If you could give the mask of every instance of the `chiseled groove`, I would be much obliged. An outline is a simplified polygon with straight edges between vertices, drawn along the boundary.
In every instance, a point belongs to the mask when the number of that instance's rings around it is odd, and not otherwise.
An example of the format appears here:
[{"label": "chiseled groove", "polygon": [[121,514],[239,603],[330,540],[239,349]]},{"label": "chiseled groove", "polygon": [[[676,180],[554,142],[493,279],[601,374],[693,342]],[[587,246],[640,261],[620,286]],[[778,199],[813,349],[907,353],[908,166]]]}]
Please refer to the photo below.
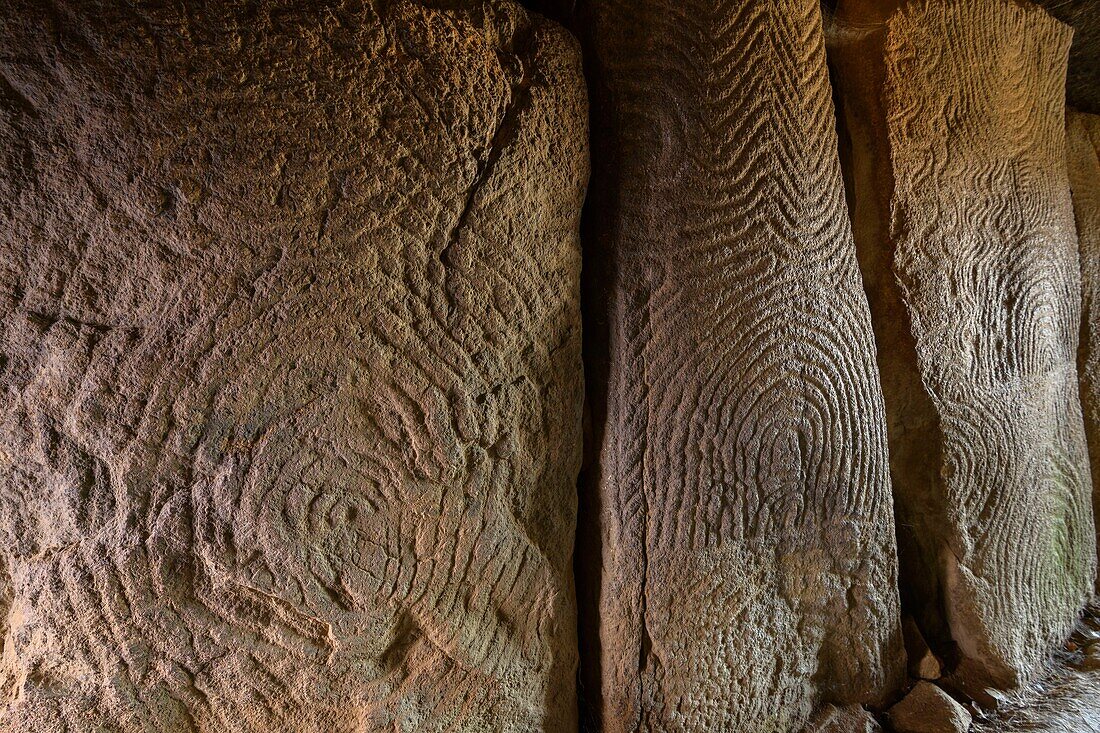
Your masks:
[{"label": "chiseled groove", "polygon": [[[818,7],[814,2],[633,3],[604,0],[592,3],[596,23],[591,44],[603,70],[618,141],[620,221],[612,242],[616,263],[607,435],[601,458],[602,490],[612,517],[605,543],[604,615],[604,724],[608,731],[796,729],[820,696],[806,675],[826,646],[858,649],[851,668],[835,673],[853,680],[839,695],[875,695],[894,673],[881,656],[897,607],[890,593],[867,595],[875,642],[844,638],[856,629],[827,628],[819,602],[847,606],[847,598],[820,600],[800,595],[796,556],[826,572],[844,572],[824,532],[846,535],[857,523],[875,527],[850,539],[890,579],[894,577],[885,436],[866,305],[862,298],[844,206]],[[651,663],[632,668],[642,639],[630,626],[637,603],[632,594],[644,597]],[[764,629],[760,639],[746,639],[734,629]],[[645,563],[645,588],[636,585],[638,563]]]},{"label": "chiseled groove", "polygon": [[[238,121],[234,86],[208,110],[181,105],[182,120],[161,114],[170,100],[196,92],[185,84],[135,111],[135,125],[154,136],[190,126],[165,149],[181,150],[174,162],[145,160],[146,147],[112,149],[97,168],[122,180],[138,161],[142,187],[165,170],[186,169],[219,154],[219,176],[206,176],[211,242],[188,241],[195,203],[181,201],[150,225],[139,202],[119,202],[97,190],[110,219],[87,246],[114,246],[125,256],[76,290],[142,273],[112,296],[157,327],[138,331],[103,318],[65,319],[33,336],[33,348],[52,348],[63,329],[76,329],[55,359],[84,378],[78,398],[63,373],[52,393],[25,379],[19,421],[62,447],[45,452],[37,496],[0,491],[0,509],[30,516],[54,498],[64,517],[32,546],[13,549],[29,577],[14,591],[33,613],[34,632],[67,654],[61,665],[33,646],[19,650],[18,663],[35,672],[3,723],[84,731],[96,719],[127,730],[193,727],[205,730],[391,728],[397,713],[442,730],[469,724],[556,730],[568,721],[569,695],[547,695],[551,683],[569,688],[568,556],[557,541],[531,533],[542,522],[554,533],[568,525],[577,419],[574,219],[583,182],[582,104],[564,38],[535,20],[536,42],[521,65],[551,66],[539,101],[514,113],[519,132],[533,138],[551,130],[557,161],[541,145],[501,145],[494,154],[525,159],[488,172],[483,182],[509,194],[471,201],[453,271],[460,296],[488,283],[495,297],[482,313],[463,302],[456,327],[443,319],[427,246],[452,199],[451,178],[436,163],[469,153],[468,141],[493,128],[484,108],[501,100],[498,64],[516,61],[477,25],[501,20],[458,9],[397,2],[384,18],[351,18],[348,26],[290,12],[269,43],[334,32],[341,41],[309,58],[297,46],[271,78],[258,74],[249,93],[279,91],[259,136],[243,150],[210,134],[214,120]],[[96,143],[118,110],[119,78],[141,68],[119,70],[115,45],[96,42],[96,75],[72,60],[72,45],[58,50],[58,69],[74,76],[62,89],[74,103],[85,88],[103,96],[103,117],[88,121],[88,139]],[[311,126],[310,139],[277,166],[290,194],[260,197],[268,164],[252,154],[284,144],[277,115]],[[331,89],[322,88],[324,115],[280,91],[340,60],[340,48],[370,48]],[[119,18],[146,10],[108,9],[106,20],[88,16],[79,2],[13,9],[17,16],[73,10],[75,36],[132,26]],[[219,48],[194,55],[200,85],[239,61]],[[443,123],[451,98],[464,107],[454,124],[390,125],[416,107]],[[170,59],[199,40],[171,32],[160,50]],[[181,22],[171,9],[153,9],[153,35]],[[316,171],[329,167],[327,199],[309,201]],[[521,221],[503,209],[537,203],[548,211]],[[161,298],[159,277],[178,280],[183,296]],[[285,48],[244,41],[249,53],[281,55]],[[463,69],[459,77],[432,79],[429,65]],[[165,261],[150,256],[134,239],[165,245]],[[242,196],[217,188],[243,170]],[[416,59],[383,47],[395,40],[416,46]],[[67,421],[38,428],[33,421],[55,411]],[[371,145],[341,128],[363,122]],[[5,301],[4,326],[25,315]],[[148,39],[118,47],[145,54]],[[59,494],[87,481],[73,502]],[[513,7],[507,25],[528,23]],[[503,180],[521,169],[531,180]]]},{"label": "chiseled groove", "polygon": [[[884,86],[878,92],[886,122],[882,144],[890,151],[877,165],[888,167],[894,186],[888,224],[893,269],[910,323],[878,325],[883,329],[907,328],[915,340],[921,387],[930,399],[942,431],[941,487],[945,514],[929,526],[962,569],[946,569],[957,582],[949,587],[946,603],[953,634],[966,655],[996,684],[1013,685],[1033,672],[1051,644],[1064,633],[1084,598],[1082,583],[1096,563],[1087,545],[1089,519],[1082,505],[1085,484],[1073,375],[1078,299],[1061,164],[1061,108],[1066,32],[1041,11],[1012,2],[907,3],[891,14],[884,30]],[[902,476],[896,490],[901,502],[920,508],[929,496]],[[939,567],[940,557],[926,558]]]}]

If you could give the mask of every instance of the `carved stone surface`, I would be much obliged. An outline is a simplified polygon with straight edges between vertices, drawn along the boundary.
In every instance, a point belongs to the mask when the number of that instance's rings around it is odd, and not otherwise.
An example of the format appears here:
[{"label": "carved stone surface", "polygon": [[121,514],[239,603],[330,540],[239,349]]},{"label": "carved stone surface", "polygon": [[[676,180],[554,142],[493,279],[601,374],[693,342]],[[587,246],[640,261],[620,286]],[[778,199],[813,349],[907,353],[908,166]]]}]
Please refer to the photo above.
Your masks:
[{"label": "carved stone surface", "polygon": [[0,731],[567,731],[575,728],[576,639],[571,562],[580,440],[579,213],[587,172],[585,99],[578,52],[566,33],[506,2],[253,3],[181,4],[13,0],[0,19],[0,482]]},{"label": "carved stone surface", "polygon": [[594,96],[594,173],[586,247],[587,291],[594,318],[586,323],[586,352],[595,450],[581,516],[604,528],[591,542],[603,563],[584,579],[586,692],[606,731],[784,731],[801,729],[818,701],[855,702],[880,698],[903,672],[884,415],[873,351],[871,326],[845,210],[818,0],[732,3],[594,0],[580,9]]},{"label": "carved stone surface", "polygon": [[933,644],[957,643],[968,683],[1012,686],[1033,672],[1051,644],[1066,634],[1094,581],[1095,553],[1088,467],[1075,368],[1080,295],[1076,248],[1064,155],[1064,76],[1071,31],[1034,6],[1003,0],[892,3],[875,0],[844,0],[840,5],[834,57],[849,130],[856,242],[871,298],[888,415],[904,587]]},{"label": "carved stone surface", "polygon": [[1081,269],[1082,325],[1078,356],[1078,373],[1087,440],[1089,445],[1093,493],[1094,519],[1100,514],[1100,116],[1071,111],[1067,115],[1067,160],[1078,239],[1079,260]]}]

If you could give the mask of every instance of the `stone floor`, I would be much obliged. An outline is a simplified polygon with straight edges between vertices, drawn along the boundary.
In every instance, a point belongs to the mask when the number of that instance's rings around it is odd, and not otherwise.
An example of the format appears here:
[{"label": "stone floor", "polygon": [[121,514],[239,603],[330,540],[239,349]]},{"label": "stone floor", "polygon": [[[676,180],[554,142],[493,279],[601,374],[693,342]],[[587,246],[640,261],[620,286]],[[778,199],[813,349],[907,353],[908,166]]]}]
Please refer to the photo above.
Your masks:
[{"label": "stone floor", "polygon": [[1004,701],[996,711],[975,719],[972,733],[1100,733],[1100,605],[1095,604],[1088,609],[1078,629],[1064,649],[1058,653],[1054,670],[1047,677]]}]

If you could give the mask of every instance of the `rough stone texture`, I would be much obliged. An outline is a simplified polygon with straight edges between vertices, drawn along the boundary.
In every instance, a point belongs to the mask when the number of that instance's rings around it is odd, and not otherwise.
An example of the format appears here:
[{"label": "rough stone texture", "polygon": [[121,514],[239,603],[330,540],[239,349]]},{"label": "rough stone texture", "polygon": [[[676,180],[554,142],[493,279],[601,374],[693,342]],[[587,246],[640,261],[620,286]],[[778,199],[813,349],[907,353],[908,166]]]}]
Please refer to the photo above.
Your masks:
[{"label": "rough stone texture", "polygon": [[858,705],[840,706],[826,705],[815,715],[808,726],[804,729],[803,733],[882,733],[882,728],[870,713]]},{"label": "rough stone texture", "polygon": [[0,731],[563,731],[575,728],[575,626],[571,557],[580,443],[579,210],[587,171],[585,102],[577,49],[564,32],[506,2],[396,0],[383,3],[140,3],[13,0],[0,18],[0,576]]},{"label": "rough stone texture", "polygon": [[587,307],[586,354],[594,448],[582,516],[602,526],[601,536],[587,538],[583,555],[603,560],[584,580],[586,693],[607,731],[791,731],[804,726],[818,701],[856,702],[881,698],[904,672],[883,406],[873,355],[871,324],[845,211],[818,0],[735,3],[593,0],[580,9],[594,108],[594,176],[586,234]]},{"label": "rough stone texture", "polygon": [[892,707],[887,713],[890,723],[897,733],[965,733],[969,730],[972,720],[971,714],[958,702],[937,686],[929,682],[921,681],[909,692],[903,700]]},{"label": "rough stone texture", "polygon": [[1085,426],[1089,449],[1093,490],[1094,518],[1100,515],[1100,116],[1069,111],[1067,115],[1067,159],[1079,247],[1079,257],[1081,273],[1082,323],[1078,353],[1078,374]]},{"label": "rough stone texture", "polygon": [[891,2],[850,0],[840,3],[832,47],[848,129],[854,229],[870,297],[885,391],[906,605],[917,614],[933,648],[956,643],[968,681],[1005,687],[1015,685],[1035,672],[1047,650],[1067,633],[1093,584],[1095,552],[1088,469],[1075,366],[1080,297],[1076,247],[1064,154],[1064,74],[1070,31],[1038,8],[1006,0],[970,0]]}]

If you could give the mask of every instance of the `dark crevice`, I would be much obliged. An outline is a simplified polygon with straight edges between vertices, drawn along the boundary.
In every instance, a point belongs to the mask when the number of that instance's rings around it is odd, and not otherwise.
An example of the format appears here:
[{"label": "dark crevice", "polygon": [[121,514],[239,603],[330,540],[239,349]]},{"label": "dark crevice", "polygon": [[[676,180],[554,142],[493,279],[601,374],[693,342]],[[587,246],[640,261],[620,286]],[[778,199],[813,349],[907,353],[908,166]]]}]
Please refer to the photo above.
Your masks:
[{"label": "dark crevice", "polygon": [[877,157],[889,157],[889,150],[875,149],[873,139],[856,139],[861,133],[852,126],[884,126],[883,109],[851,109],[844,100],[862,97],[854,89],[842,94],[843,82],[860,78],[855,74],[845,75],[844,63],[856,63],[852,49],[837,53],[832,44],[858,45],[868,56],[882,53],[868,48],[883,41],[885,35],[869,27],[860,29],[860,40],[839,37],[850,31],[827,10],[825,20],[829,38],[828,62],[846,204],[875,337],[876,360],[885,406],[893,506],[895,541],[898,554],[898,584],[902,615],[911,615],[935,653],[942,659],[953,660],[956,654],[947,618],[939,561],[947,539],[936,525],[946,513],[942,472],[942,436],[938,412],[922,385],[916,343],[902,285],[893,276],[893,233],[881,225],[893,194],[894,180],[882,167],[872,168],[870,162]]},{"label": "dark crevice", "polygon": [[581,218],[582,266],[581,290],[582,346],[585,386],[583,461],[578,481],[578,514],[573,565],[577,596],[579,661],[577,687],[580,733],[595,733],[603,728],[601,616],[604,547],[601,524],[604,508],[600,488],[602,481],[600,454],[606,433],[612,324],[609,316],[613,308],[618,270],[613,248],[609,245],[618,208],[616,194],[620,167],[616,127],[607,92],[596,81],[607,77],[597,54],[590,52],[592,43],[585,30],[592,27],[591,11],[585,0],[526,0],[526,5],[561,23],[579,39],[588,97],[591,175]]}]

